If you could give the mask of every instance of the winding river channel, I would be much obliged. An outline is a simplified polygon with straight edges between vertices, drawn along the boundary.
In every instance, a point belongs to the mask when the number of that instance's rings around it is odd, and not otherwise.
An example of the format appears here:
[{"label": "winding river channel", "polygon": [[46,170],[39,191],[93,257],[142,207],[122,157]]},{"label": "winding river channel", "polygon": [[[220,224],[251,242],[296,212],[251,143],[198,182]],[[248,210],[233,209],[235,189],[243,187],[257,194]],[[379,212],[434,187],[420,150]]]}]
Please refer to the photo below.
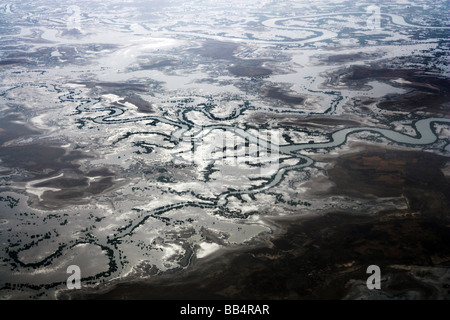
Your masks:
[{"label": "winding river channel", "polygon": [[[189,107],[181,110],[177,120],[159,116],[147,116],[131,118],[120,117],[126,112],[119,107],[113,106],[94,108],[100,100],[92,100],[81,104],[77,109],[81,113],[108,111],[107,115],[98,116],[94,118],[88,117],[82,119],[89,121],[90,120],[98,124],[105,124],[109,125],[143,121],[156,121],[179,128],[170,133],[171,141],[176,142],[181,140],[186,136],[196,139],[202,139],[216,129],[227,131],[244,139],[258,148],[269,152],[275,150],[281,154],[299,158],[298,165],[280,168],[262,187],[249,190],[241,190],[234,192],[226,192],[218,197],[220,205],[225,203],[223,199],[230,195],[256,193],[270,188],[279,183],[286,172],[290,170],[297,170],[311,165],[315,162],[309,157],[299,154],[303,150],[309,150],[330,149],[338,147],[344,144],[349,136],[356,133],[365,132],[380,135],[395,143],[408,146],[421,146],[433,144],[437,141],[438,137],[433,129],[434,123],[450,124],[450,119],[442,118],[427,118],[416,121],[413,125],[416,132],[415,136],[388,129],[372,127],[361,127],[345,128],[332,133],[328,142],[314,143],[306,143],[282,145],[276,144],[263,138],[250,133],[244,129],[228,125],[218,124],[203,126],[197,126],[187,118],[186,114],[192,111],[202,112],[208,119],[216,121],[232,119],[230,117],[220,119],[211,114],[205,107]],[[245,112],[250,107],[245,106],[234,112],[233,117],[237,117]],[[68,95],[61,96],[61,100],[67,99]],[[193,133],[196,128],[197,132]]]}]

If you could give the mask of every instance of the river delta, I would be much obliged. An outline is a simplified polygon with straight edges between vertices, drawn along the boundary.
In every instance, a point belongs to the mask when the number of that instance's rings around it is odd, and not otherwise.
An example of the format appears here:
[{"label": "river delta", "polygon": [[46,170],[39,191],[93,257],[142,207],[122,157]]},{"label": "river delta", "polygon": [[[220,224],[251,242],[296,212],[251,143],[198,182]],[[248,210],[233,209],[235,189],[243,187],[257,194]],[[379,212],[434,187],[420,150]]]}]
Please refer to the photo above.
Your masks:
[{"label": "river delta", "polygon": [[[0,299],[448,299],[450,295],[450,82],[448,65],[449,39],[448,3],[444,1],[376,1],[370,4],[356,1],[133,1],[90,1],[84,6],[66,1],[1,2],[0,8]],[[380,291],[366,288],[367,266],[379,265],[382,275]],[[73,264],[81,269],[81,290],[67,289],[67,268]]]}]

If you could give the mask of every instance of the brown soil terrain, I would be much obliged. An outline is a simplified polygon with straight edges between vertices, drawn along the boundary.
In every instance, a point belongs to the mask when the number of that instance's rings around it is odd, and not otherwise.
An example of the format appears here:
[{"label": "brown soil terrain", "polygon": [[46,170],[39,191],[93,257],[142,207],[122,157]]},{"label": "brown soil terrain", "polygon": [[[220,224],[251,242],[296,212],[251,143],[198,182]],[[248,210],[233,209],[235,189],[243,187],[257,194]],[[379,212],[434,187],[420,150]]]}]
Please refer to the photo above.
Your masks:
[{"label": "brown soil terrain", "polygon": [[[33,187],[44,187],[62,189],[59,191],[46,191],[42,194],[41,199],[38,205],[42,208],[60,208],[60,207],[84,201],[91,196],[99,194],[115,186],[114,175],[115,174],[106,170],[102,172],[100,171],[95,175],[96,179],[94,181],[90,181],[83,173],[71,173],[66,176],[49,180],[33,185]],[[86,176],[93,176],[89,172]]]},{"label": "brown soil terrain", "polygon": [[109,82],[73,82],[77,84],[82,84],[86,86],[88,88],[92,88],[99,87],[108,91],[114,90],[129,91],[135,91],[147,93],[148,89],[146,85],[137,83],[129,83]]},{"label": "brown soil terrain", "polygon": [[360,123],[355,121],[350,120],[340,119],[327,118],[323,117],[324,118],[312,118],[302,119],[290,121],[282,121],[277,124],[287,126],[310,127],[333,126],[350,126],[352,127],[360,125]]},{"label": "brown soil terrain", "polygon": [[229,72],[235,76],[240,77],[260,77],[267,76],[272,74],[272,70],[262,66],[265,60],[261,59],[239,59],[236,63],[228,68]]},{"label": "brown soil terrain", "polygon": [[2,166],[31,171],[35,177],[41,178],[59,172],[64,169],[76,169],[80,166],[73,162],[78,159],[89,157],[88,155],[83,155],[77,151],[73,151],[67,154],[65,149],[59,147],[40,144],[32,144],[28,145],[1,147],[0,150],[0,158],[2,162]]},{"label": "brown soil terrain", "polygon": [[330,179],[336,184],[331,193],[342,194],[358,197],[370,196],[387,197],[406,197],[411,210],[439,216],[450,216],[450,184],[441,169],[445,166],[449,159],[445,157],[429,153],[386,150],[377,150],[340,157],[333,168],[329,170]]},{"label": "brown soil terrain", "polygon": [[325,126],[347,126],[352,127],[361,126],[361,123],[353,120],[349,120],[342,118],[337,118],[330,116],[321,116],[320,118],[310,117],[306,117],[302,115],[295,115],[272,114],[268,115],[268,114],[257,113],[251,118],[259,124],[264,124],[270,121],[276,120],[278,125],[283,126],[290,126],[311,128],[315,128]]},{"label": "brown soil terrain", "polygon": [[426,74],[419,70],[411,69],[400,69],[374,68],[367,66],[352,66],[349,71],[341,80],[345,83],[351,85],[360,85],[361,81],[364,82],[375,79],[382,80],[390,80],[403,79],[407,81],[401,84],[397,83],[390,83],[393,85],[402,87],[406,89],[412,89],[409,93],[402,95],[394,95],[385,98],[378,102],[377,107],[382,109],[394,111],[398,110],[409,111],[423,110],[443,116],[448,115],[450,102],[450,79]]},{"label": "brown soil terrain", "polygon": [[190,49],[192,51],[199,54],[204,57],[215,59],[231,60],[234,59],[234,53],[239,48],[239,44],[232,42],[226,42],[211,40],[205,41],[200,49]]},{"label": "brown soil terrain", "polygon": [[8,59],[6,60],[0,60],[0,67],[3,67],[10,66],[18,64],[26,64],[28,61],[24,59]]},{"label": "brown soil terrain", "polygon": [[176,60],[164,59],[162,60],[161,60],[149,63],[140,63],[139,65],[139,69],[144,70],[151,70],[156,69],[156,70],[176,65]]},{"label": "brown soil terrain", "polygon": [[368,55],[361,52],[360,53],[350,54],[340,54],[328,56],[324,61],[328,63],[341,63],[353,61],[358,61],[360,60],[368,57]]},{"label": "brown soil terrain", "polygon": [[274,87],[270,87],[272,88],[268,88],[265,94],[266,97],[274,99],[279,100],[285,103],[295,105],[302,105],[305,99],[304,98],[300,96],[292,95],[282,92],[282,89]]},{"label": "brown soil terrain", "polygon": [[24,121],[20,115],[16,114],[10,114],[0,118],[0,148],[4,144],[15,140],[20,138],[34,135],[38,135],[40,132],[36,130],[31,128],[25,124],[20,124],[15,121]]},{"label": "brown soil terrain", "polygon": [[[22,119],[17,115],[10,115],[0,119],[1,128],[0,133],[0,162],[2,167],[7,168],[2,174],[9,174],[17,170],[27,172],[22,176],[13,177],[17,182],[30,182],[34,180],[49,179],[31,186],[36,187],[43,187],[61,189],[60,191],[45,191],[42,195],[40,201],[34,204],[42,208],[57,208],[87,199],[91,196],[99,194],[115,185],[114,178],[116,174],[106,168],[99,168],[86,172],[80,170],[79,160],[94,157],[84,152],[77,150],[67,150],[56,145],[36,143],[17,145],[1,145],[12,140],[39,134],[39,132],[24,124],[14,122]],[[64,172],[64,177],[50,179],[62,172]],[[96,178],[91,181],[86,177]]]},{"label": "brown soil terrain", "polygon": [[151,103],[143,99],[138,96],[129,96],[124,98],[124,99],[119,101],[120,103],[124,103],[128,102],[138,107],[138,111],[144,113],[150,114],[155,112]]},{"label": "brown soil terrain", "polygon": [[243,59],[235,57],[235,51],[239,48],[239,44],[232,42],[228,42],[213,40],[204,41],[200,48],[189,49],[188,51],[198,54],[203,57],[218,60],[226,60],[232,64],[228,67],[228,71],[235,76],[240,77],[260,77],[272,74],[272,70],[263,66],[263,63],[268,59]]}]

